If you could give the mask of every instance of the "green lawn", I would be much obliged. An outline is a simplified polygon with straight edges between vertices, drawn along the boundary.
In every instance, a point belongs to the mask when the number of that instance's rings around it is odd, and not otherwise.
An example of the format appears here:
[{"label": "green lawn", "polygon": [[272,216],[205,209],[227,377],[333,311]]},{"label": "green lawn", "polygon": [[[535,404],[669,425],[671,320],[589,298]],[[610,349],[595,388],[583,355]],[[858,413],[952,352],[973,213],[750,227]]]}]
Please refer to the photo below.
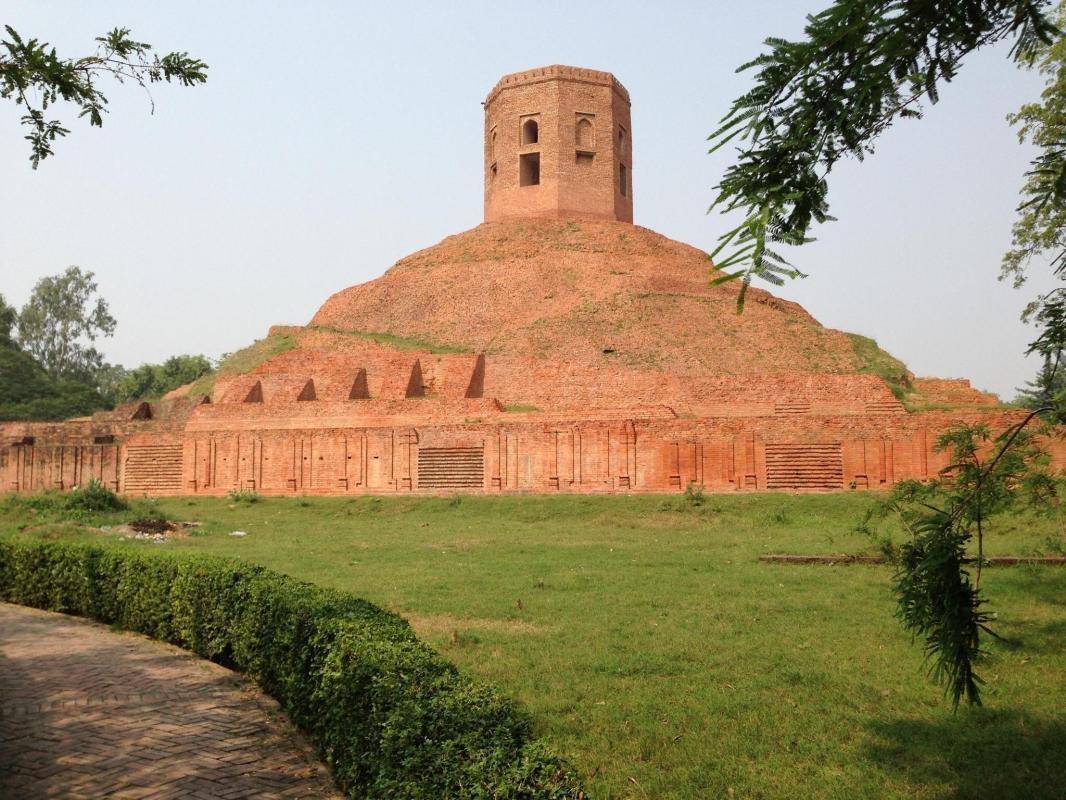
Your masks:
[{"label": "green lawn", "polygon": [[[192,536],[161,545],[43,525],[20,505],[0,501],[0,531],[29,526],[22,535],[90,536],[117,546],[186,549],[243,557],[308,580],[351,591],[408,617],[422,637],[463,668],[501,686],[531,710],[543,735],[575,764],[594,798],[1064,798],[1066,788],[1066,568],[987,568],[983,579],[1004,641],[991,641],[983,667],[986,707],[956,714],[922,675],[922,654],[894,621],[889,568],[768,565],[756,561],[761,552],[851,553],[877,550],[871,538],[854,531],[870,495],[711,495],[697,508],[676,497],[380,498],[268,498],[252,503],[215,499],[163,499],[157,506],[174,518],[204,523]],[[990,555],[1062,552],[1059,522],[1017,517],[994,526],[986,547]]]}]

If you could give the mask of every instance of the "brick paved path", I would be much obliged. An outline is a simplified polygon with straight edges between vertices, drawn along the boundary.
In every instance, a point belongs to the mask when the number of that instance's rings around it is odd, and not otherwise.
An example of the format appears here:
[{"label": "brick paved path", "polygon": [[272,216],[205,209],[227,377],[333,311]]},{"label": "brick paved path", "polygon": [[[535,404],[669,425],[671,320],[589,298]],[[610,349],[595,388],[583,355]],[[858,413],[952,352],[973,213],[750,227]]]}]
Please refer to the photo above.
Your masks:
[{"label": "brick paved path", "polygon": [[37,798],[205,798],[228,800],[243,798],[340,798],[327,773],[303,739],[282,716],[276,703],[239,675],[179,649],[73,617],[0,603],[0,798],[26,800]]}]

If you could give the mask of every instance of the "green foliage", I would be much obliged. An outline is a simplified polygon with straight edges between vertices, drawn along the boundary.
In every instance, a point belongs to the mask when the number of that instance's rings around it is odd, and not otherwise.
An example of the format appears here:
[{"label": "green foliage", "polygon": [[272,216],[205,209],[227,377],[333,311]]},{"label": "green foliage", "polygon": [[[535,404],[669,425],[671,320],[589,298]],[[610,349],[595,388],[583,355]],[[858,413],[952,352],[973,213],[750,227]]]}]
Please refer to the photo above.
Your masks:
[{"label": "green foliage", "polygon": [[195,380],[189,391],[190,395],[197,396],[210,395],[219,376],[241,374],[245,374],[274,356],[290,351],[296,347],[296,338],[290,333],[274,333],[236,352],[223,354],[215,371],[207,373]]},{"label": "green foliage", "polygon": [[21,310],[18,317],[18,338],[20,346],[37,360],[50,376],[57,379],[68,378],[91,384],[104,363],[102,355],[91,345],[99,336],[110,337],[118,324],[110,314],[107,301],[97,294],[98,288],[92,271],[83,272],[78,266],[71,266],[61,274],[42,278],[36,284],[28,302]]},{"label": "green foliage", "polygon": [[96,39],[97,49],[95,54],[75,59],[62,59],[48,43],[22,37],[10,26],[4,26],[8,39],[0,39],[0,98],[12,99],[27,111],[20,121],[31,130],[25,138],[31,143],[31,162],[35,170],[42,160],[52,155],[55,140],[70,133],[58,120],[45,118],[45,111],[61,99],[80,108],[79,117],[87,117],[91,126],[102,126],[108,100],[96,84],[100,77],[109,75],[119,82],[132,81],[147,90],[150,84],[164,82],[190,86],[206,82],[207,65],[183,52],[172,52],[160,57],[153,53],[151,44],[132,40],[129,29],[117,28]]},{"label": "green foliage", "polygon": [[933,681],[943,685],[955,708],[963,696],[972,704],[980,705],[979,679],[974,666],[980,652],[980,632],[991,632],[987,624],[993,617],[982,609],[983,600],[967,569],[966,547],[972,535],[966,527],[946,523],[943,515],[928,515],[912,523],[913,539],[901,548],[895,590],[899,600],[898,615],[906,629],[923,639]]},{"label": "green foliage", "polygon": [[0,347],[4,346],[11,343],[12,335],[17,318],[17,310],[8,304],[2,294],[0,294]]},{"label": "green foliage", "polygon": [[316,587],[241,561],[191,555],[169,556],[64,542],[20,541],[0,539],[0,598],[6,601],[86,616],[185,647],[200,655],[246,672],[278,699],[295,722],[310,734],[340,784],[353,796],[405,798],[500,798],[559,800],[581,796],[562,762],[532,738],[529,718],[495,690],[469,679],[416,638],[404,620],[343,592]]},{"label": "green foliage", "polygon": [[875,340],[858,334],[846,334],[851,341],[855,352],[861,363],[860,373],[877,375],[883,379],[897,400],[903,401],[912,388],[910,371],[904,363],[880,348]]},{"label": "green foliage", "polygon": [[[69,491],[49,491],[31,494],[11,494],[4,497],[2,503],[4,510],[27,512],[42,522],[55,522],[71,519],[80,521],[89,520],[109,519],[111,514],[130,510],[129,504],[94,478],[86,486],[76,487]],[[152,516],[150,509],[147,513],[141,511],[142,516]]]},{"label": "green foliage", "polygon": [[313,325],[309,329],[316,330],[373,341],[401,350],[424,350],[436,354],[457,354],[470,352],[469,348],[455,345],[449,345],[436,343],[423,339],[398,335],[390,333],[368,332],[362,331],[341,329],[329,326]]},{"label": "green foliage", "polygon": [[120,511],[128,509],[128,505],[123,499],[107,488],[98,479],[92,479],[85,486],[75,487],[64,496],[64,503],[66,510],[75,512],[92,513]]},{"label": "green foliage", "polygon": [[1066,393],[1066,372],[1059,368],[1063,358],[1062,350],[1046,355],[1034,379],[1026,382],[1024,386],[1018,388],[1013,404],[1024,408],[1035,409],[1053,407],[1064,405],[1062,399]]},{"label": "green foliage", "polygon": [[779,284],[786,277],[801,274],[770,246],[808,243],[811,226],[829,221],[827,175],[840,158],[872,154],[874,140],[899,118],[920,116],[923,97],[935,104],[940,84],[951,80],[961,60],[975,49],[1013,37],[1012,58],[1026,64],[1058,32],[1045,12],[1051,0],[933,0],[921,3],[903,3],[896,0],[836,0],[829,8],[808,17],[803,40],[766,39],[769,50],[739,68],[758,70],[753,88],[737,99],[712,135],[712,152],[735,140],[743,143],[737,162],[722,176],[712,208],[744,214],[744,222],[721,236],[712,258],[729,246],[735,249],[716,264],[718,282],[740,278],[744,281],[738,302],[742,307],[745,287],[754,275]]},{"label": "green foliage", "polygon": [[[887,499],[870,510],[862,526],[869,532],[869,520],[894,514],[910,536],[898,550],[882,539],[882,550],[898,558],[894,587],[898,602],[897,615],[910,633],[923,640],[932,679],[943,687],[956,709],[964,696],[969,704],[981,705],[980,679],[974,668],[981,654],[980,634],[991,633],[980,586],[986,530],[989,520],[1028,501],[1038,506],[1058,508],[1060,478],[1049,471],[1049,460],[1026,427],[1033,415],[994,438],[987,424],[957,424],[939,436],[934,450],[951,454],[951,463],[932,482],[905,481],[895,486]],[[978,548],[974,559],[966,551],[974,539]],[[971,577],[970,565],[977,567],[975,577]],[[994,456],[982,458],[991,447]]]},{"label": "green foliage", "polygon": [[247,489],[231,489],[227,494],[227,498],[232,502],[239,503],[254,504],[262,501],[262,496],[253,490]]},{"label": "green foliage", "polygon": [[703,487],[695,483],[690,483],[686,488],[682,496],[685,503],[694,508],[702,506],[706,500],[706,495]]},{"label": "green foliage", "polygon": [[[1026,268],[1033,257],[1051,254],[1053,268],[1058,275],[1066,266],[1066,39],[1059,37],[1053,42],[1038,48],[1028,60],[1047,80],[1039,102],[1028,103],[1007,118],[1010,123],[1018,126],[1019,142],[1030,143],[1040,150],[1028,173],[1021,192],[1022,199],[1012,231],[1012,248],[1004,255],[1001,278],[1011,278],[1016,287],[1024,284]],[[1060,26],[1066,21],[1066,11],[1060,6],[1056,20]],[[1035,306],[1026,313],[1033,313]]]},{"label": "green foliage", "polygon": [[510,413],[532,413],[540,410],[536,405],[528,404],[515,403],[513,404],[508,404],[504,406],[504,411]]},{"label": "green foliage", "polygon": [[[62,274],[44,278],[38,282],[28,303],[18,313],[0,297],[0,420],[56,420],[85,415],[113,405],[100,389],[101,378],[118,368],[104,364],[102,355],[82,340],[93,341],[99,335],[110,335],[116,325],[104,300],[95,296],[97,288],[91,272],[83,273],[78,267],[71,267]],[[18,342],[11,337],[12,328],[18,326]]]},{"label": "green foliage", "polygon": [[23,403],[51,393],[56,382],[52,380],[29,354],[23,352],[12,342],[0,342],[0,406]]},{"label": "green foliage", "polygon": [[213,366],[210,360],[202,355],[178,355],[170,358],[161,364],[144,364],[125,373],[115,387],[115,398],[117,402],[158,398],[175,389],[193,382],[212,371]]},{"label": "green foliage", "polygon": [[57,420],[86,415],[100,409],[109,407],[109,403],[95,388],[75,380],[51,378],[30,355],[22,351],[13,343],[0,340],[0,420]]}]

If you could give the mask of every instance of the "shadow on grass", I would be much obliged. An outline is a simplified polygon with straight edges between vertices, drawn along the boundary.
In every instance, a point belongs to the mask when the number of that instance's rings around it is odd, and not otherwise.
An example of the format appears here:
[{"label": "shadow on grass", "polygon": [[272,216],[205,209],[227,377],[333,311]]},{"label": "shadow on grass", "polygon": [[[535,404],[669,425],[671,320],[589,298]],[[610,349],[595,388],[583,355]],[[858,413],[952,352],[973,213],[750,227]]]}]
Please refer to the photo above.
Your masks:
[{"label": "shadow on grass", "polygon": [[1012,620],[1002,624],[995,630],[1001,638],[992,643],[994,647],[1022,654],[1037,654],[1055,656],[1061,655],[1066,648],[1066,620],[1055,620],[1043,622]]},{"label": "shadow on grass", "polygon": [[900,719],[873,722],[869,727],[873,740],[867,756],[874,764],[896,779],[904,776],[909,782],[927,787],[943,787],[940,796],[970,800],[1002,800],[1006,798],[1025,798],[1029,800],[1062,800],[1066,786],[1066,724],[1015,711],[960,709],[959,715],[936,722]]}]

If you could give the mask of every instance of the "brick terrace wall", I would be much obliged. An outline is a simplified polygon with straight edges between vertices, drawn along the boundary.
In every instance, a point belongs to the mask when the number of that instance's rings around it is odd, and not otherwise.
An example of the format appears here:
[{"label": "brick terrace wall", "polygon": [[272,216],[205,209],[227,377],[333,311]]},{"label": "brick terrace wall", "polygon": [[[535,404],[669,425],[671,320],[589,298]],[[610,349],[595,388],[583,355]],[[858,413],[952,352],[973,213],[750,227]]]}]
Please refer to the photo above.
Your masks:
[{"label": "brick terrace wall", "polygon": [[[405,409],[394,404],[388,414],[358,418],[295,416],[295,408],[249,418],[234,406],[201,407],[192,417],[184,436],[140,434],[114,445],[11,445],[0,449],[0,477],[4,490],[66,489],[95,477],[118,490],[154,494],[223,494],[233,489],[249,489],[270,494],[432,493],[461,491],[546,493],[561,492],[678,492],[692,484],[714,491],[785,489],[878,489],[906,479],[927,480],[948,464],[946,455],[933,451],[937,433],[957,421],[985,421],[1000,429],[1021,417],[1017,412],[936,413],[913,415],[672,419],[661,415],[629,419],[533,419],[493,413],[487,401],[467,401],[473,414],[479,402],[483,416],[462,424],[435,424],[413,412],[418,403],[409,400]],[[1066,464],[1066,444],[1049,442],[1056,465]],[[427,472],[426,485],[420,480],[419,464]],[[408,424],[381,424],[402,419]]]},{"label": "brick terrace wall", "polygon": [[[421,486],[419,477],[420,452],[462,457],[473,449],[484,468],[479,485],[465,489],[480,492],[672,492],[694,484],[712,491],[783,489],[872,489],[888,487],[903,479],[928,479],[948,464],[946,455],[934,452],[936,433],[961,418],[957,415],[907,415],[892,426],[880,426],[870,417],[813,417],[802,422],[786,418],[700,420],[524,421],[453,425],[213,432],[204,431],[185,437],[186,492],[222,493],[239,487],[270,493],[354,493],[437,492],[440,486]],[[1052,445],[1057,463],[1065,463],[1062,444]],[[1008,423],[1003,415],[994,415],[997,427]],[[988,418],[971,414],[969,422]]]},{"label": "brick terrace wall", "polygon": [[0,486],[3,491],[21,491],[68,490],[75,486],[85,485],[94,478],[115,492],[121,488],[121,445],[29,445],[11,445],[0,449]]},{"label": "brick terrace wall", "polygon": [[954,405],[998,405],[1000,401],[996,395],[978,390],[973,388],[969,380],[965,379],[917,378],[913,381],[915,389],[927,398],[930,402]]}]

